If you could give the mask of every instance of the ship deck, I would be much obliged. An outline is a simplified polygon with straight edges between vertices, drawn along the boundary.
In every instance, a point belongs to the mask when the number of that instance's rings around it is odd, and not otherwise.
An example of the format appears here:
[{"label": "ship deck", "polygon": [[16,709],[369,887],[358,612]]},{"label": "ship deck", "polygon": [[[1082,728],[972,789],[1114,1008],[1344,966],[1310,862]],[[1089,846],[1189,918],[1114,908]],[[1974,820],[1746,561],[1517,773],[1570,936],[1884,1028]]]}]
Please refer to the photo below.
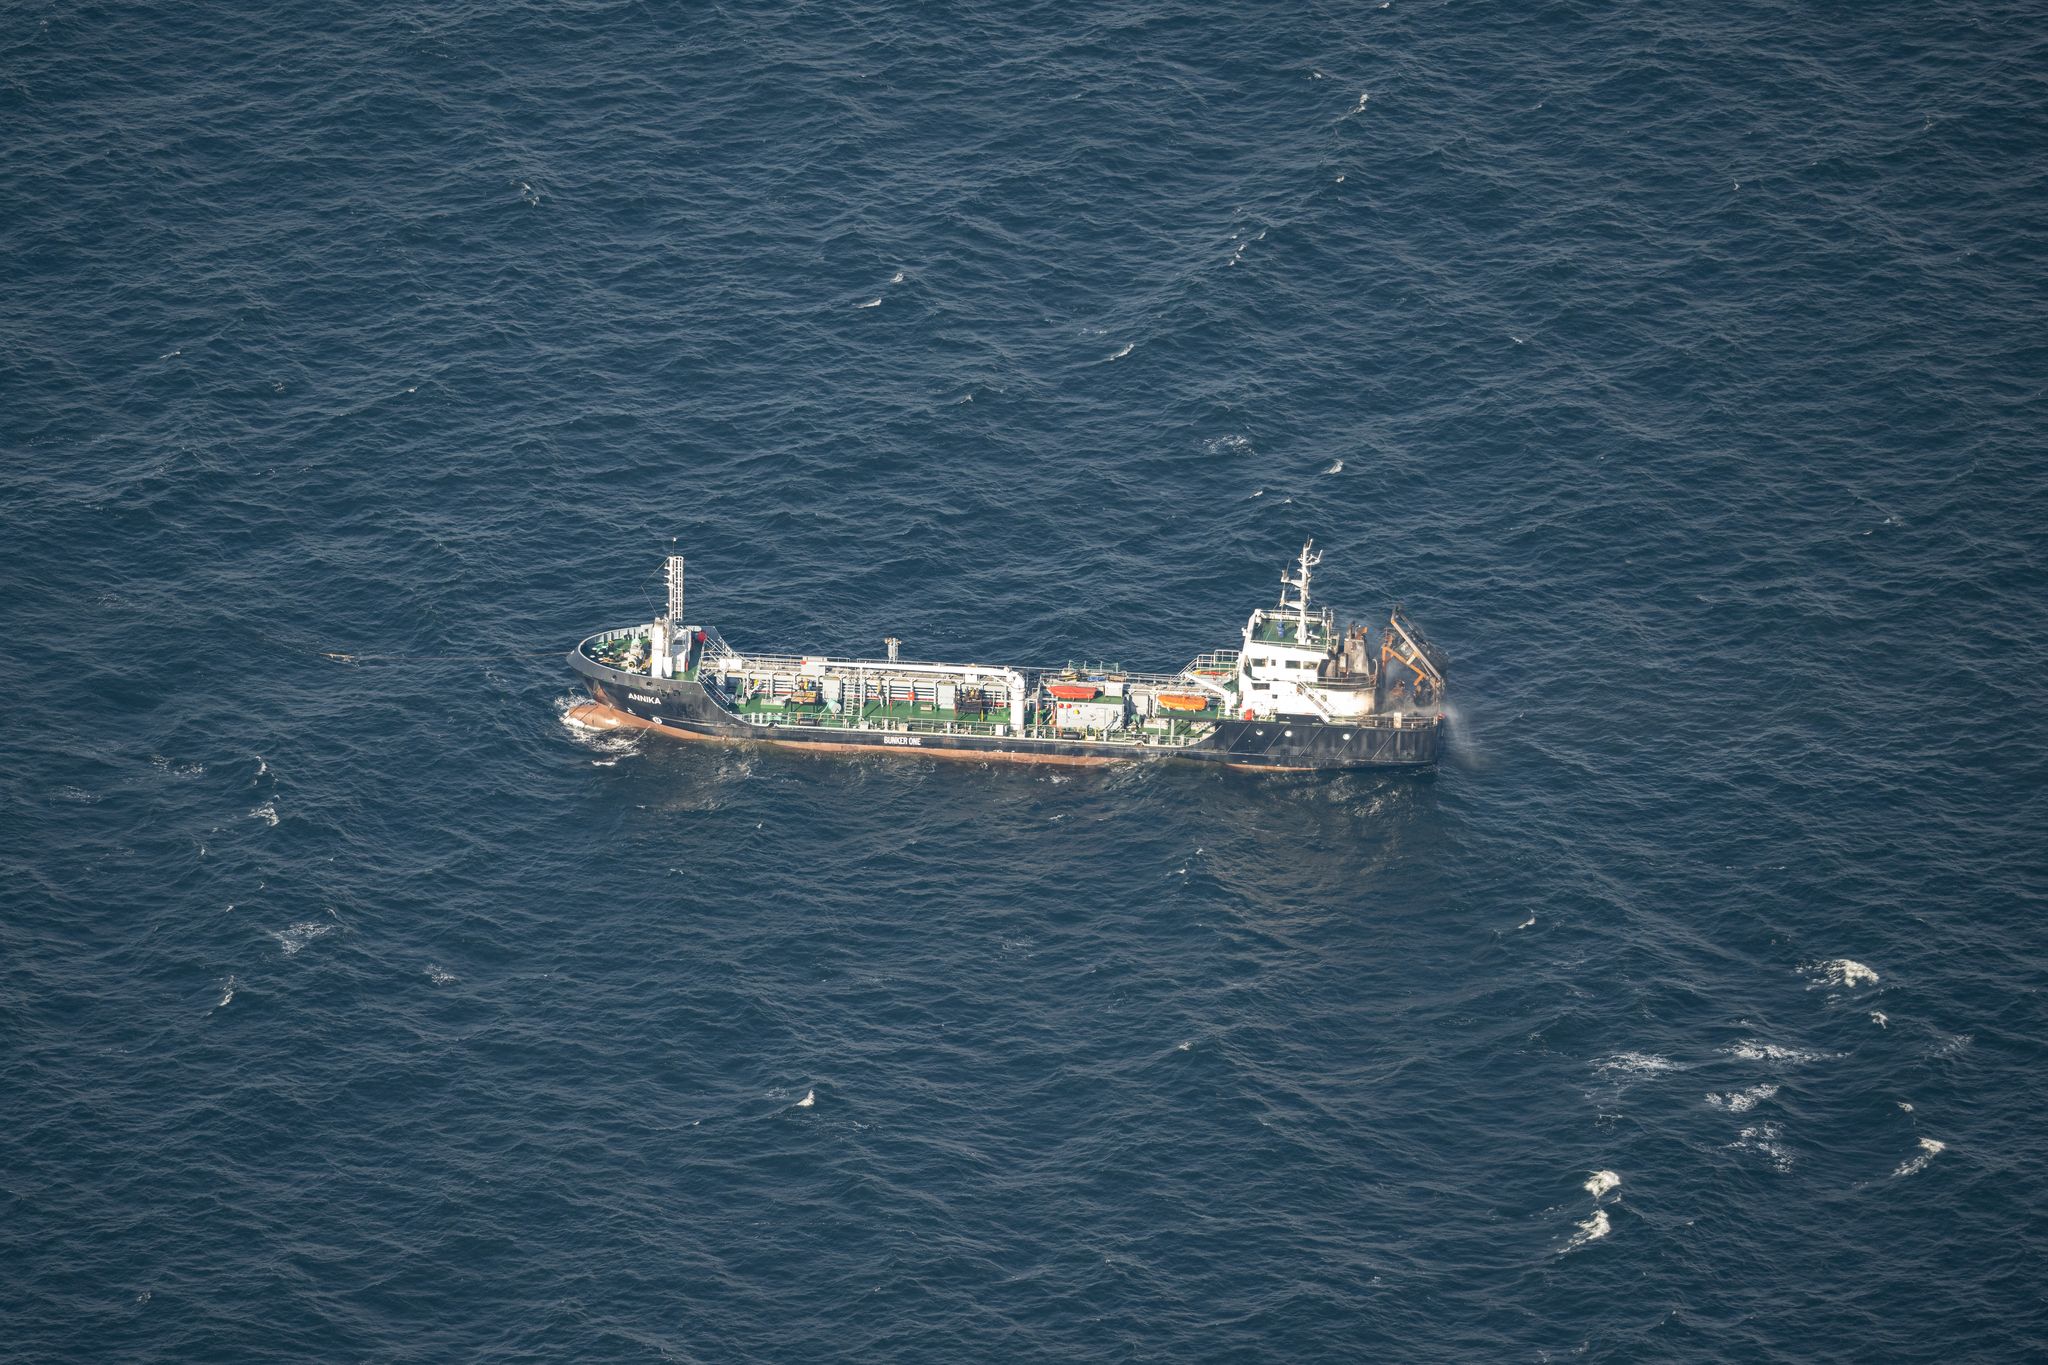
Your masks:
[{"label": "ship deck", "polygon": [[[738,654],[714,631],[708,631],[689,668],[677,677],[700,684],[721,710],[745,725],[826,731],[892,731],[910,734],[1004,737],[1053,742],[1081,741],[1131,750],[1179,749],[1205,741],[1237,708],[1236,652],[1218,651],[1194,658],[1178,673],[1149,673],[1106,663],[1074,663],[1009,670],[1023,679],[1023,726],[1011,731],[1007,699],[984,709],[942,706],[929,670],[954,671],[969,682],[999,672],[983,666],[925,664],[878,660],[828,660],[799,656]],[[1047,688],[1061,681],[1094,681],[1102,686],[1101,702],[1113,701],[1113,688],[1151,696],[1208,697],[1208,706],[1198,712],[1160,706],[1103,730],[1056,723],[1055,700]],[[609,669],[638,675],[648,668],[646,630],[631,627],[595,635],[582,643],[582,655]],[[839,703],[793,701],[791,695],[805,680],[837,675],[847,689]],[[885,684],[896,696],[855,700],[851,687],[857,678],[863,691]]]}]

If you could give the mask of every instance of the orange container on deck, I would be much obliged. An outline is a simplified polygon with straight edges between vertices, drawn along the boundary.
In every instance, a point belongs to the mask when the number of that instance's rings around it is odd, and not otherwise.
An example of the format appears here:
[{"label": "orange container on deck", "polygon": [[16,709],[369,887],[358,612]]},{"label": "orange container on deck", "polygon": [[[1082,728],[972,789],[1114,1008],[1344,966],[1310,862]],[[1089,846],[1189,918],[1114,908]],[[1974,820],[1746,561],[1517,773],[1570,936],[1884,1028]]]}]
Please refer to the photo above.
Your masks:
[{"label": "orange container on deck", "polygon": [[1047,690],[1055,699],[1071,701],[1082,701],[1091,700],[1098,696],[1101,690],[1100,685],[1090,682],[1063,682],[1049,684]]}]

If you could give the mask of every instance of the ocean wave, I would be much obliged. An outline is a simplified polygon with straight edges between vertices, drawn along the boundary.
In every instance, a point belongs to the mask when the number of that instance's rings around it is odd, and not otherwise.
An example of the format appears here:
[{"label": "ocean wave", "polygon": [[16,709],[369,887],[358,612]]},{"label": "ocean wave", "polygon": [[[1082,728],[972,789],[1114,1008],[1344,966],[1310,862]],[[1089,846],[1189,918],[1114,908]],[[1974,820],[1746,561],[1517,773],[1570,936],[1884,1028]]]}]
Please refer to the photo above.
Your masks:
[{"label": "ocean wave", "polygon": [[1680,1065],[1660,1055],[1626,1050],[1601,1059],[1594,1064],[1596,1070],[1604,1075],[1631,1079],[1649,1077],[1683,1069]]},{"label": "ocean wave", "polygon": [[1808,989],[1829,988],[1853,988],[1877,983],[1880,978],[1879,973],[1864,964],[1851,959],[1840,958],[1801,965],[1801,970],[1813,978]]},{"label": "ocean wave", "polygon": [[1782,1141],[1783,1133],[1782,1126],[1773,1121],[1742,1128],[1737,1139],[1728,1145],[1731,1150],[1746,1151],[1761,1157],[1778,1173],[1789,1173],[1794,1163],[1794,1155]]},{"label": "ocean wave", "polygon": [[1934,1046],[1928,1049],[1926,1055],[1932,1058],[1948,1058],[1958,1055],[1971,1047],[1975,1036],[1966,1032],[1948,1036]]},{"label": "ocean wave", "polygon": [[1788,1065],[1801,1065],[1834,1058],[1836,1054],[1775,1044],[1753,1039],[1745,1039],[1724,1048],[1725,1053],[1743,1060],[1769,1062]]},{"label": "ocean wave", "polygon": [[274,827],[278,825],[280,817],[274,800],[267,800],[248,811],[249,818],[260,820],[270,827]]},{"label": "ocean wave", "polygon": [[331,921],[308,920],[295,923],[282,930],[272,931],[268,935],[277,942],[285,956],[294,957],[311,942],[332,932],[336,925]]},{"label": "ocean wave", "polygon": [[1568,1253],[1607,1236],[1611,1231],[1611,1223],[1607,1210],[1596,1208],[1588,1218],[1575,1225],[1575,1231],[1560,1250],[1559,1255]]},{"label": "ocean wave", "polygon": [[1726,1092],[1711,1092],[1705,1095],[1705,1102],[1711,1106],[1732,1113],[1743,1113],[1752,1109],[1758,1104],[1775,1096],[1779,1089],[1778,1085],[1766,1083],[1756,1085],[1743,1090]]},{"label": "ocean wave", "polygon": [[1928,1164],[1947,1147],[1945,1142],[1931,1138],[1921,1138],[1918,1142],[1918,1154],[1907,1159],[1893,1173],[1893,1178],[1899,1178],[1913,1175],[1925,1169]]}]

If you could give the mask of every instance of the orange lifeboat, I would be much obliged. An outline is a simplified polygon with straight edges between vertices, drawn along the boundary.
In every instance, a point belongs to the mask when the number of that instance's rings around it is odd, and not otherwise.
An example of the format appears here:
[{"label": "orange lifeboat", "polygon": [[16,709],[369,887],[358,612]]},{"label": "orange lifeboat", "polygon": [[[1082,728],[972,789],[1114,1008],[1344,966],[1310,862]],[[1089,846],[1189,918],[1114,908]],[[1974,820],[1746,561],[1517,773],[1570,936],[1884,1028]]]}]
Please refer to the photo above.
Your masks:
[{"label": "orange lifeboat", "polygon": [[1161,693],[1157,699],[1160,709],[1183,712],[1198,712],[1208,709],[1209,702],[1207,697],[1198,694],[1176,693]]},{"label": "orange lifeboat", "polygon": [[1048,684],[1047,691],[1056,699],[1068,701],[1085,701],[1092,700],[1098,696],[1101,690],[1098,684],[1091,682],[1062,682]]}]

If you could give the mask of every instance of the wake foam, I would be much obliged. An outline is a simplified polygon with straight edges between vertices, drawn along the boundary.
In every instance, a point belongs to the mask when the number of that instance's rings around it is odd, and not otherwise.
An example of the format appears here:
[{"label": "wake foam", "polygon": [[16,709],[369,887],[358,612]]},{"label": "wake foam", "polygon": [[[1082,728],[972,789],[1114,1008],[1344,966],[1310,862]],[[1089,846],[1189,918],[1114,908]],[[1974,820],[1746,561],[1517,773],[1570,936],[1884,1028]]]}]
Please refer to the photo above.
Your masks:
[{"label": "wake foam", "polygon": [[639,753],[640,732],[629,729],[607,730],[587,724],[574,716],[575,709],[587,702],[588,698],[573,693],[555,699],[554,706],[559,722],[575,742],[604,756],[592,761],[594,766],[614,766],[621,757]]}]

